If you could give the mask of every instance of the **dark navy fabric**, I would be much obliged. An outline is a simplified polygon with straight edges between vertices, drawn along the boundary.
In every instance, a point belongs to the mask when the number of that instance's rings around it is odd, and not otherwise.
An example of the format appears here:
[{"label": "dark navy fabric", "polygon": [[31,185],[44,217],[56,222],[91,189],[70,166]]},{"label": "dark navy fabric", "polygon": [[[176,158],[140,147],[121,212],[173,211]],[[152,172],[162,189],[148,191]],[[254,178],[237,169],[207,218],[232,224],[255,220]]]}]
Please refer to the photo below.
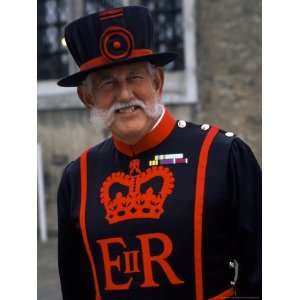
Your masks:
[{"label": "dark navy fabric", "polygon": [[[176,127],[168,138],[159,145],[134,157],[129,157],[119,152],[114,146],[111,138],[91,149],[88,154],[88,192],[86,216],[88,238],[97,269],[101,295],[103,300],[119,299],[123,300],[170,299],[195,299],[194,266],[194,205],[197,167],[200,150],[207,131],[201,130],[200,126],[188,123],[185,128]],[[229,266],[229,261],[236,259],[240,266],[239,279],[237,283],[237,297],[261,297],[261,186],[260,169],[249,147],[238,138],[225,136],[224,132],[220,131],[213,142],[208,160],[203,217],[203,241],[202,245],[204,300],[215,296],[229,288],[234,276],[233,271]],[[139,159],[141,164],[140,168],[142,172],[149,168],[148,162],[157,154],[183,153],[189,160],[189,164],[166,165],[173,173],[175,180],[175,186],[171,195],[166,199],[163,213],[159,219],[136,219],[110,224],[105,219],[106,212],[99,195],[103,181],[112,173],[117,171],[128,173],[130,160]],[[95,295],[91,270],[83,244],[79,226],[80,182],[79,159],[68,165],[64,172],[58,192],[59,258],[59,268],[64,300],[94,299]],[[173,250],[167,260],[176,274],[185,284],[172,285],[160,265],[153,263],[153,274],[160,287],[144,288],[140,287],[144,280],[143,272],[130,274],[133,280],[129,290],[113,291],[105,290],[105,278],[102,254],[97,240],[115,237],[123,237],[128,250],[140,250],[141,246],[136,236],[155,232],[164,233],[172,240]],[[129,277],[120,272],[116,268],[112,268],[112,276],[115,283],[120,284],[127,282]],[[161,253],[161,243],[153,239],[150,250],[157,254]],[[115,245],[111,245],[111,258],[116,258],[122,247]],[[160,183],[153,181],[154,189],[159,189]],[[139,265],[142,270],[142,263],[139,257]]]}]

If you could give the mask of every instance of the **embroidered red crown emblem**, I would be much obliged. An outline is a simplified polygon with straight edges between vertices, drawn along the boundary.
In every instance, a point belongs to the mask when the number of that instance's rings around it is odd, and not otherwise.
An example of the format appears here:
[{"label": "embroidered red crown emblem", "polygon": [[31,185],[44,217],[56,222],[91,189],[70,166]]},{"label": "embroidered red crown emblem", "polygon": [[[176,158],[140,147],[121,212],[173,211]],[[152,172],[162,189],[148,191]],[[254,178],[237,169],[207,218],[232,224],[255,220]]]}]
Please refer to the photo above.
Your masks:
[{"label": "embroidered red crown emblem", "polygon": [[[130,169],[129,175],[122,172],[115,172],[113,173],[105,179],[100,190],[100,196],[101,202],[104,206],[106,211],[106,218],[110,224],[132,219],[159,219],[161,215],[164,211],[163,206],[166,199],[173,191],[175,179],[171,171],[167,167],[159,166],[148,168],[143,173],[140,169],[140,160],[132,160],[129,165]],[[160,190],[155,193],[153,187],[149,186],[144,193],[141,191],[144,184],[151,184],[152,179],[159,177],[162,182]],[[111,191],[114,184],[123,186],[128,191],[126,192],[117,191],[113,200],[110,196]]]}]

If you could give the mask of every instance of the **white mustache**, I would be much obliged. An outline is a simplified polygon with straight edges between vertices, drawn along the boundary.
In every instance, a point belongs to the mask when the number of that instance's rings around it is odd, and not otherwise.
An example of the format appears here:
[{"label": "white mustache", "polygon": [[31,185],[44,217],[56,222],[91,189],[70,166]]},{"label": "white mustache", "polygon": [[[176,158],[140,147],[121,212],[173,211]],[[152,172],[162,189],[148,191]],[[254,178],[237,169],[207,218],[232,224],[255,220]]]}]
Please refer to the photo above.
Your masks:
[{"label": "white mustache", "polygon": [[113,103],[113,104],[110,108],[106,110],[97,108],[93,108],[91,111],[91,115],[90,118],[92,123],[97,127],[100,125],[102,127],[103,125],[108,128],[110,128],[110,127],[114,121],[115,117],[115,114],[117,110],[125,108],[132,106],[137,106],[142,109],[143,109],[146,114],[147,115],[152,118],[156,118],[156,117],[160,116],[163,110],[163,105],[159,103],[155,103],[154,105],[147,105],[142,101],[138,99],[133,99],[127,102],[120,101]]},{"label": "white mustache", "polygon": [[120,102],[114,103],[110,109],[108,111],[116,112],[117,110],[125,108],[132,106],[137,106],[145,110],[146,106],[141,100],[135,99],[128,102]]}]

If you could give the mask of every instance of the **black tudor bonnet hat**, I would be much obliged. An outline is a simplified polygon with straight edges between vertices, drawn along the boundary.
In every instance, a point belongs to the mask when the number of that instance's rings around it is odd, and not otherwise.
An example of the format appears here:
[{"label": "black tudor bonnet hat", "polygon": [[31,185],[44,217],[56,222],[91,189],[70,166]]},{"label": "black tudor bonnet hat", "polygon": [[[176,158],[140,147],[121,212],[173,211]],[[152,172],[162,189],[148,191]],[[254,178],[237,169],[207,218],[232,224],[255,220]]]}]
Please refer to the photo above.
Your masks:
[{"label": "black tudor bonnet hat", "polygon": [[163,66],[177,58],[177,54],[172,52],[165,52],[159,53],[154,51],[153,46],[153,21],[148,9],[142,6],[129,6],[106,10],[89,15],[76,20],[67,25],[65,29],[65,40],[68,48],[72,56],[81,70],[58,81],[58,86],[69,87],[79,86],[86,77],[89,74],[100,69],[121,64],[144,61],[148,61],[155,65]]}]

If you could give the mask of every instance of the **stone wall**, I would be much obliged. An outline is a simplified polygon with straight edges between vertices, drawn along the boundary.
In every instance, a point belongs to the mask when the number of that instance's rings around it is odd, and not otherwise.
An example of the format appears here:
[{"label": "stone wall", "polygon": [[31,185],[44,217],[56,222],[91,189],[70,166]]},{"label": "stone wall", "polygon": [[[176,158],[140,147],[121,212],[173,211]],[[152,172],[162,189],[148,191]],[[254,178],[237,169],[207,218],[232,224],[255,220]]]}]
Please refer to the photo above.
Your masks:
[{"label": "stone wall", "polygon": [[197,28],[198,62],[198,77],[200,97],[202,108],[195,111],[193,119],[203,122],[213,123],[236,133],[252,146],[257,158],[261,163],[261,0],[201,0],[196,2],[196,9],[198,17]]},{"label": "stone wall", "polygon": [[57,226],[56,217],[56,195],[59,182],[63,169],[70,161],[78,157],[85,149],[103,139],[103,131],[96,134],[94,128],[90,124],[88,114],[82,109],[72,109],[64,110],[60,110],[42,111],[38,112],[38,140],[42,145],[46,195],[48,224],[50,231],[56,231]]}]

